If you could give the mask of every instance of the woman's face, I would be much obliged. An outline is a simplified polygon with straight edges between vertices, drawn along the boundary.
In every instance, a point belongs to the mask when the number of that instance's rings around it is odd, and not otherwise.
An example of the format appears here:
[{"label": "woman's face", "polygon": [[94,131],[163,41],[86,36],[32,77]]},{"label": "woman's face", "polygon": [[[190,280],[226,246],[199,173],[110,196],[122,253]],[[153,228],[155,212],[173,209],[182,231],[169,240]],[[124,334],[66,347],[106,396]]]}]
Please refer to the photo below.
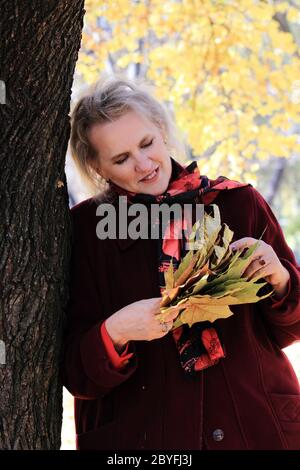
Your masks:
[{"label": "woman's face", "polygon": [[131,111],[114,121],[101,124],[97,124],[92,127],[89,133],[89,139],[91,144],[97,153],[97,163],[95,166],[96,171],[104,178],[111,181],[129,192],[156,195],[160,195],[167,189],[171,175],[171,161],[161,130],[144,116],[134,111]]}]

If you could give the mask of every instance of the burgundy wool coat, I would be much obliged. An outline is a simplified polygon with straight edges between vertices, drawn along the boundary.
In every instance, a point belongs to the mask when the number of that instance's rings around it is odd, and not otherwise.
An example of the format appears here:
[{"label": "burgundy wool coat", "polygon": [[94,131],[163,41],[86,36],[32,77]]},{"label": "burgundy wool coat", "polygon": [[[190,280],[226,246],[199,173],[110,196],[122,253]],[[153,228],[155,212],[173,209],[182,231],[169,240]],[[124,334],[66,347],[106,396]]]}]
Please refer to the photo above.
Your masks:
[{"label": "burgundy wool coat", "polygon": [[75,398],[75,418],[78,449],[131,450],[145,449],[158,450],[198,450],[203,448],[215,450],[260,450],[300,449],[300,393],[298,380],[292,367],[282,349],[300,338],[300,274],[294,256],[286,243],[280,226],[268,205],[256,190],[249,186],[219,193],[214,202],[219,206],[222,222],[226,222],[233,231],[235,240],[248,236],[259,238],[267,225],[263,240],[272,246],[291,277],[289,294],[278,303],[269,298],[255,304],[235,306],[233,316],[215,322],[226,352],[226,357],[193,377],[186,376],[180,364],[176,347],[171,333],[158,340],[132,342],[129,349],[135,353],[124,370],[116,372],[111,365],[100,336],[100,326],[106,318],[121,308],[138,300],[160,296],[158,280],[157,240],[99,240],[96,235],[96,226],[100,219],[96,215],[97,202],[93,199],[86,200],[72,209],[74,236],[70,291],[62,371],[63,383]]}]

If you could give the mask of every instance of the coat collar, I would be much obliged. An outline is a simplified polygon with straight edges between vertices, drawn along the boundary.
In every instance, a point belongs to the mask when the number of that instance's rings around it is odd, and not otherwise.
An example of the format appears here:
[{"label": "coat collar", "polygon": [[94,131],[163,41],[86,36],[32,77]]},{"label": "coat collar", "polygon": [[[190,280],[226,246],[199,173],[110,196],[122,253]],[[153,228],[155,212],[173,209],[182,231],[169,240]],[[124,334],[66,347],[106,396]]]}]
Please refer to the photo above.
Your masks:
[{"label": "coat collar", "polygon": [[124,251],[130,248],[133,244],[139,240],[140,239],[133,239],[129,238],[123,239],[117,238],[116,241],[119,247],[122,251]]}]

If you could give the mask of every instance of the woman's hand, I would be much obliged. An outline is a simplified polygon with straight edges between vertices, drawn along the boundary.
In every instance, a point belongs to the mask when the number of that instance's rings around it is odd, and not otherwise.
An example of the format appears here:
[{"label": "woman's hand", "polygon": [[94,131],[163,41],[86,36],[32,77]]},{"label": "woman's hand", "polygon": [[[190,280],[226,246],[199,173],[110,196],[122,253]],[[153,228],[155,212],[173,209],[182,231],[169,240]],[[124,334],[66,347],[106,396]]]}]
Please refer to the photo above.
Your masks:
[{"label": "woman's hand", "polygon": [[253,254],[249,259],[249,263],[243,274],[244,277],[251,279],[258,276],[264,279],[273,286],[277,298],[283,297],[287,292],[290,275],[286,268],[281,263],[271,245],[268,244],[261,240],[258,240],[250,237],[246,237],[231,243],[230,248],[234,250],[242,250],[251,246],[258,242],[258,246]]},{"label": "woman's hand", "polygon": [[[150,298],[141,300],[128,305],[115,313],[108,318],[105,323],[106,329],[112,340],[117,350],[120,351],[125,344],[131,340],[145,340],[150,341],[165,336],[171,329],[173,325],[173,319],[162,324],[156,316],[160,311],[160,306],[161,298]],[[174,317],[176,317],[178,312],[175,312]]]}]

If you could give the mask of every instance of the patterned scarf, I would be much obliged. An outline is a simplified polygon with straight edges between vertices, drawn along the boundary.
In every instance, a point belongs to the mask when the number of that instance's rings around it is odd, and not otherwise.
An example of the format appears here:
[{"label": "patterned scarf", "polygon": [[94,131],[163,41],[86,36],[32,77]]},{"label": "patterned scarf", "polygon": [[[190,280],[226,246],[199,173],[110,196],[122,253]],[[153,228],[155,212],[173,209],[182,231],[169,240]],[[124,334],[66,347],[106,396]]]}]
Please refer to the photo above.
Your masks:
[{"label": "patterned scarf", "polygon": [[[248,186],[221,176],[214,180],[210,180],[205,176],[201,176],[196,161],[184,168],[172,158],[172,174],[168,188],[163,195],[157,196],[130,193],[110,182],[110,189],[121,195],[126,195],[130,203],[140,203],[149,206],[153,204],[163,204],[172,205],[177,203],[181,205],[189,203],[191,204],[200,203],[205,205],[206,210],[221,191]],[[217,363],[220,359],[225,357],[224,349],[221,344],[216,327],[212,327],[210,322],[205,321],[194,324],[191,328],[185,324],[172,331],[173,337],[178,350],[181,364],[186,374],[193,374]],[[164,273],[172,262],[175,270],[186,253],[184,231],[180,237],[176,237],[176,220],[172,219],[159,240],[159,283],[162,292],[164,288]],[[186,221],[181,221],[177,226],[186,227]]]}]

